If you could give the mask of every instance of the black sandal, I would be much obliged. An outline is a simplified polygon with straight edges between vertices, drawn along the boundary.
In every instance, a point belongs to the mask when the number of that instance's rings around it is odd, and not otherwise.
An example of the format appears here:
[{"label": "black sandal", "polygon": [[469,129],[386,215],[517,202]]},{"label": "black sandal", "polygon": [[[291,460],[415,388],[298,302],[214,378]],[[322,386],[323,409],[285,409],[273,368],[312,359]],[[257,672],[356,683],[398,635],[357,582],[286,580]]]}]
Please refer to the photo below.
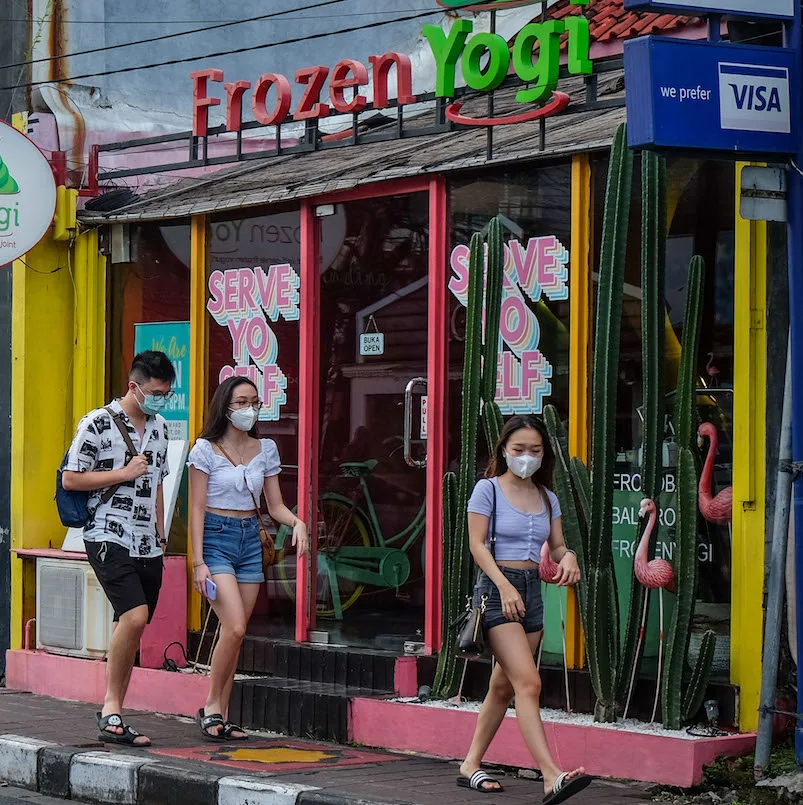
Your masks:
[{"label": "black sandal", "polygon": [[[224,725],[224,728],[221,734],[226,740],[233,741],[245,741],[249,739],[248,734],[238,725],[232,722],[227,721]],[[242,733],[242,737],[234,737],[233,733],[237,732]]]},{"label": "black sandal", "polygon": [[588,775],[582,774],[569,779],[569,772],[564,772],[559,775],[554,784],[552,792],[544,797],[543,805],[558,805],[586,788],[592,782],[593,778]]},{"label": "black sandal", "polygon": [[[150,740],[146,739],[148,743],[136,743],[136,739],[140,737],[145,737],[129,726],[125,724],[120,714],[111,714],[104,717],[101,712],[97,712],[96,715],[99,732],[98,739],[103,742],[130,746],[142,748],[148,748],[151,744]],[[115,727],[124,730],[121,734],[114,733],[109,731],[107,727]]]},{"label": "black sandal", "polygon": [[[204,715],[204,709],[200,708],[197,714],[197,723],[205,739],[210,741],[221,742],[226,740],[224,734],[226,725],[221,714]],[[225,728],[219,734],[209,733],[209,729],[217,726]]]},{"label": "black sandal", "polygon": [[458,787],[469,788],[480,793],[490,794],[503,792],[504,788],[499,781],[495,779],[482,770],[478,770],[472,774],[470,778],[462,777],[458,777],[456,782]]}]

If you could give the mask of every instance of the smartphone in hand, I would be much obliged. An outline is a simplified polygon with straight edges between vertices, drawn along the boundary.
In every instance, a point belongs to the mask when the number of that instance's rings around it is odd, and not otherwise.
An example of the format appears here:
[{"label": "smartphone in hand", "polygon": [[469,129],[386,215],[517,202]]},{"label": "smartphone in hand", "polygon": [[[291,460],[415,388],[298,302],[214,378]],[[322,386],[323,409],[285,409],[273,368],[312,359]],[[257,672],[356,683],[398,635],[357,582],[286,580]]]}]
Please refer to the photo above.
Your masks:
[{"label": "smartphone in hand", "polygon": [[216,600],[217,592],[217,586],[214,581],[210,578],[206,578],[205,582],[206,588],[206,597],[211,601]]}]

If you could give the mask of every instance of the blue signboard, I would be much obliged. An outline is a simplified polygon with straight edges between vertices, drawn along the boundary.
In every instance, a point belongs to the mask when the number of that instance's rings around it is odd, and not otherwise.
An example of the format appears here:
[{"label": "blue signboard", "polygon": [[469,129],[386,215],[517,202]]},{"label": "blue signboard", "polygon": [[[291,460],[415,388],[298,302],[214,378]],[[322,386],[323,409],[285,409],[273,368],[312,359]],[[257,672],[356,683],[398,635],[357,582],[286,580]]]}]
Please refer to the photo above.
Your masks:
[{"label": "blue signboard", "polygon": [[796,153],[800,127],[800,100],[797,92],[792,92],[792,81],[796,79],[795,53],[787,49],[691,41],[659,37],[645,37],[625,43],[624,58],[629,146],[636,148],[711,150],[741,154]]},{"label": "blue signboard", "polygon": [[167,354],[173,364],[176,374],[176,378],[173,388],[175,392],[162,414],[167,422],[170,439],[187,440],[189,437],[189,376],[190,344],[190,322],[155,322],[135,324],[135,353],[147,350],[161,351]]},{"label": "blue signboard", "polygon": [[794,17],[795,0],[624,0],[624,9],[638,11],[650,11],[662,14],[675,12],[685,15],[739,15],[748,17],[790,19]]}]

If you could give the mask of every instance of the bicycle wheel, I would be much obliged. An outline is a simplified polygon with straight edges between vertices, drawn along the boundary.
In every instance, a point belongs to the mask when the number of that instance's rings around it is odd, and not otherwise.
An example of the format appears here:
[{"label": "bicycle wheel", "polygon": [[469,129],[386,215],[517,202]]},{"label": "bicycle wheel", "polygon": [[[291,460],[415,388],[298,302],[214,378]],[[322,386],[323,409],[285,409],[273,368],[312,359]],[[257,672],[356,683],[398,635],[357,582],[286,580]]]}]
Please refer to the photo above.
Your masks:
[{"label": "bicycle wheel", "polygon": [[[335,555],[340,547],[371,546],[371,529],[365,517],[348,502],[337,497],[320,499],[320,510],[324,524],[323,531],[317,538],[318,562],[316,608],[318,616],[324,618],[332,617],[334,613],[333,599],[329,575],[326,569],[326,557]],[[292,548],[286,540],[278,556],[279,575],[289,599],[295,600],[295,576],[290,577],[286,572],[291,564],[295,570],[294,563],[286,561],[292,555]],[[341,605],[343,612],[351,607],[364,591],[364,585],[338,576],[336,578]],[[311,535],[314,543],[315,528]]]}]

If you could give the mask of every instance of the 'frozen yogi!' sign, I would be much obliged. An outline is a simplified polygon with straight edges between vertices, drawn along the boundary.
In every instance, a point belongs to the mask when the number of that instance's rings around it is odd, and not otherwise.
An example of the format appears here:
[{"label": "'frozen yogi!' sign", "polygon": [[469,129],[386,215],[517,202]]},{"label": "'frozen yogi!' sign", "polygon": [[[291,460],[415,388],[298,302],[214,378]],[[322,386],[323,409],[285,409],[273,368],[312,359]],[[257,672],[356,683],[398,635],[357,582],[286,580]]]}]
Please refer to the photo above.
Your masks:
[{"label": "'frozen yogi!' sign", "polygon": [[[540,327],[537,317],[527,304],[526,297],[538,304],[544,294],[549,300],[560,301],[568,299],[568,252],[555,236],[530,238],[525,245],[514,239],[504,246],[504,266],[500,326],[500,343],[496,399],[502,413],[508,415],[518,413],[541,413],[545,400],[551,395],[552,366],[539,349]],[[457,245],[452,252],[450,261],[452,273],[448,287],[463,306],[467,305],[470,248],[465,245]]]},{"label": "'frozen yogi!' sign", "polygon": [[52,171],[47,160],[37,146],[22,133],[0,121],[0,266],[10,263],[24,255],[40,241],[47,231],[53,219],[56,200],[56,187]]},{"label": "'frozen yogi!' sign", "polygon": [[270,325],[281,317],[286,321],[297,321],[299,317],[299,277],[291,265],[285,263],[263,268],[238,268],[211,272],[208,284],[210,298],[206,307],[218,324],[228,328],[232,339],[232,365],[223,366],[219,375],[220,382],[234,375],[245,376],[254,382],[264,403],[260,419],[279,420],[281,408],[286,402],[287,379],[278,364],[278,341]]}]

